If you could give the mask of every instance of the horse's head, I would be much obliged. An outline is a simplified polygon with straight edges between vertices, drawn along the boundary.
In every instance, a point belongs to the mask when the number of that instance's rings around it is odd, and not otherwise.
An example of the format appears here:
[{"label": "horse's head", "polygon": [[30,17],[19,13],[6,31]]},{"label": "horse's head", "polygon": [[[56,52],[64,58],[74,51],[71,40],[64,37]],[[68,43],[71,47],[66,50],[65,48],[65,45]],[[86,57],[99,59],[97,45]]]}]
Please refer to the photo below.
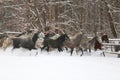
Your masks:
[{"label": "horse's head", "polygon": [[70,39],[67,34],[61,34],[59,38],[56,39],[62,41],[69,40],[70,40]]},{"label": "horse's head", "polygon": [[70,40],[69,36],[67,34],[63,34],[63,35],[65,39],[66,40]]},{"label": "horse's head", "polygon": [[45,39],[49,38],[55,35],[54,33],[50,34],[52,33],[49,33],[45,34],[44,40]]},{"label": "horse's head", "polygon": [[38,32],[34,34],[32,38],[32,41],[35,43],[39,37],[39,32]]},{"label": "horse's head", "polygon": [[102,42],[110,43],[109,42],[108,34],[107,36],[106,34],[101,37]]},{"label": "horse's head", "polygon": [[43,32],[39,32],[38,37],[40,38],[44,38],[45,36],[45,34]]},{"label": "horse's head", "polygon": [[6,39],[8,37],[7,33],[4,33],[0,35],[0,39]]}]

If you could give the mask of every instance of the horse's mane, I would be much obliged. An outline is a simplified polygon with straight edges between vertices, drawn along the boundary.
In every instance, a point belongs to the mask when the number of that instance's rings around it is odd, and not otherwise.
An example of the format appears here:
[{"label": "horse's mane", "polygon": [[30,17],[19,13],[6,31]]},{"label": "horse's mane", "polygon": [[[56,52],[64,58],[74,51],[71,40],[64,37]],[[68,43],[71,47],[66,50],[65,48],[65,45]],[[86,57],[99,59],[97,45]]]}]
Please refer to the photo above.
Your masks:
[{"label": "horse's mane", "polygon": [[78,44],[79,45],[84,34],[80,32],[77,33],[70,39],[76,43],[74,44]]},{"label": "horse's mane", "polygon": [[71,36],[70,37],[71,40],[77,38],[80,34],[84,34],[81,32],[76,33],[75,35]]},{"label": "horse's mane", "polygon": [[93,45],[95,44],[95,41],[99,38],[96,36],[94,37],[90,40],[89,41],[90,44]]},{"label": "horse's mane", "polygon": [[62,41],[64,40],[66,39],[64,38],[69,36],[66,34],[62,34],[55,40],[57,41],[58,40]]},{"label": "horse's mane", "polygon": [[38,34],[39,36],[39,32],[38,32],[34,34],[32,38],[32,41],[35,43],[39,37]]},{"label": "horse's mane", "polygon": [[53,36],[49,38],[55,40],[60,37],[60,35],[58,34],[53,35],[55,36]]},{"label": "horse's mane", "polygon": [[102,43],[100,41],[98,36],[96,36],[94,37],[90,40],[89,39],[89,44],[93,47],[94,46],[95,47],[96,46],[97,48],[98,44],[100,48],[102,45]]}]

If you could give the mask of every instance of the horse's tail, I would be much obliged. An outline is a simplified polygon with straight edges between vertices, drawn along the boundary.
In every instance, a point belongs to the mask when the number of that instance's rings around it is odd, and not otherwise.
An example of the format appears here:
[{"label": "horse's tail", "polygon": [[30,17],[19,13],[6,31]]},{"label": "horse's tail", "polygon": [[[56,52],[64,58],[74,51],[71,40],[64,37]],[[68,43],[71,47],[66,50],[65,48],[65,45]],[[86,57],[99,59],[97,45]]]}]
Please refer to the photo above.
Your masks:
[{"label": "horse's tail", "polygon": [[11,46],[13,42],[11,38],[8,38],[4,40],[2,47],[2,49],[6,50],[6,48],[10,46],[10,44]]}]

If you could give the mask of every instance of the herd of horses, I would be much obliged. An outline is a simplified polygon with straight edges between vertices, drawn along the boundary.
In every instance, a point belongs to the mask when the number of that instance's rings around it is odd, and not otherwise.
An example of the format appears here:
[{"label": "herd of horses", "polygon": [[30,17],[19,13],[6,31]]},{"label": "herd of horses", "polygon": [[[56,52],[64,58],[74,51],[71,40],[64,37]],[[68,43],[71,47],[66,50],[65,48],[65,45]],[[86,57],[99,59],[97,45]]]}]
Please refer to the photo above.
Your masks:
[{"label": "herd of horses", "polygon": [[[74,36],[71,36],[65,33],[61,34],[56,34],[46,33],[48,34],[41,32],[29,31],[31,32],[26,32],[16,35],[8,35],[5,33],[0,35],[0,47],[5,50],[10,46],[14,47],[11,49],[13,50],[17,48],[22,48],[20,47],[30,50],[34,49],[38,50],[36,49],[40,48],[42,52],[44,50],[48,52],[52,50],[56,49],[60,52],[66,50],[70,51],[70,54],[72,57],[74,49],[78,54],[79,50],[81,52],[80,56],[82,56],[84,53],[84,51],[88,51],[88,49],[90,54],[91,50],[95,50],[95,51],[99,49],[100,50],[104,49],[102,47],[102,45],[103,47],[102,42],[107,42],[108,44],[109,40],[107,35],[103,35],[101,38],[102,41],[99,40],[101,39],[97,36],[95,36],[91,39],[87,37],[87,35],[81,32],[76,33]],[[104,52],[103,55],[105,56]],[[36,55],[38,54],[37,52]]]}]

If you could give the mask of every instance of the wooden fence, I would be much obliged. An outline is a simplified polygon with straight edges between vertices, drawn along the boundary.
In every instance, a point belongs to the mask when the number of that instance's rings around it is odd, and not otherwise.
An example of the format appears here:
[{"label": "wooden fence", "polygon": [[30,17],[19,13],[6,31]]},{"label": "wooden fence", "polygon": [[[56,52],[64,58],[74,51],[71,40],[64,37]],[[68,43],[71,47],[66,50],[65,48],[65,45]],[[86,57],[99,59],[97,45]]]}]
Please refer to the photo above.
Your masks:
[{"label": "wooden fence", "polygon": [[111,48],[111,51],[108,51],[104,50],[105,53],[118,54],[119,56],[120,52],[115,52],[114,50],[114,46],[120,46],[120,39],[109,39],[110,43],[102,43],[105,47],[108,46]]}]

